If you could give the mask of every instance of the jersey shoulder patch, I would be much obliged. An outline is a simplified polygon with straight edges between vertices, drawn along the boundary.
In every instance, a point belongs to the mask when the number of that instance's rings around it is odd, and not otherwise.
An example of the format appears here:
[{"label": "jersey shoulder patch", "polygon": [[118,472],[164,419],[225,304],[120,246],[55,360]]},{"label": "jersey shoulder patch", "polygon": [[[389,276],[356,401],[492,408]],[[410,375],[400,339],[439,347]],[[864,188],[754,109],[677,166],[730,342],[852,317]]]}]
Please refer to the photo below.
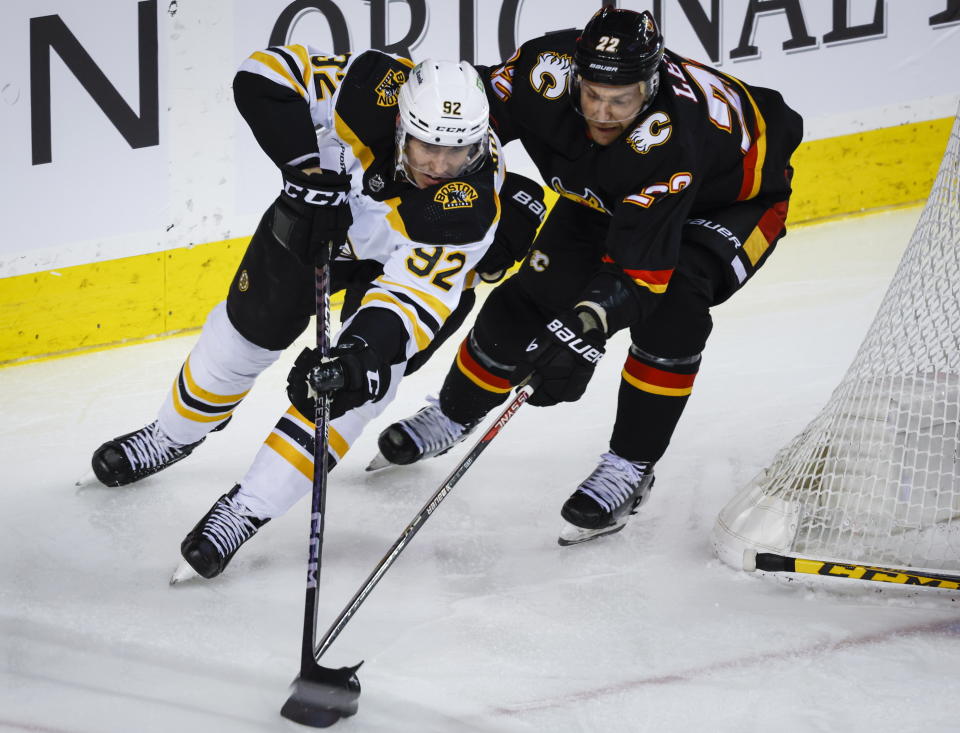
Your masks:
[{"label": "jersey shoulder patch", "polygon": [[391,142],[395,134],[395,122],[400,88],[406,80],[410,67],[406,61],[375,50],[368,50],[358,55],[353,61],[349,68],[336,103],[336,113],[362,143],[368,147],[375,147],[388,138]]},{"label": "jersey shoulder patch", "polygon": [[409,238],[414,242],[436,246],[449,245],[461,245],[481,241],[495,222],[498,210],[498,200],[494,185],[494,170],[489,162],[480,171],[464,178],[450,181],[423,189],[410,188],[404,191],[397,211],[403,223]]}]

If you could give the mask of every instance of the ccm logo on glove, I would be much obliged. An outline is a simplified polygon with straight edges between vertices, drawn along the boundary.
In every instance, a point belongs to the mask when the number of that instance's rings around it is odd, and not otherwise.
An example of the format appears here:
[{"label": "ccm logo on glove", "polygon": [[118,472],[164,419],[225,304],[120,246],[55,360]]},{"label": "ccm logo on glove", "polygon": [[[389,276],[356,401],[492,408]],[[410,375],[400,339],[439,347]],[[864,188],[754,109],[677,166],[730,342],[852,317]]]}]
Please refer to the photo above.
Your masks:
[{"label": "ccm logo on glove", "polygon": [[310,205],[321,206],[337,206],[347,202],[348,191],[337,191],[313,189],[298,185],[286,179],[284,182],[283,192],[291,198],[301,200]]},{"label": "ccm logo on glove", "polygon": [[570,350],[579,355],[586,361],[593,364],[597,364],[604,353],[589,343],[585,341],[576,333],[569,328],[560,319],[555,319],[547,324],[547,328],[558,340],[566,345]]}]

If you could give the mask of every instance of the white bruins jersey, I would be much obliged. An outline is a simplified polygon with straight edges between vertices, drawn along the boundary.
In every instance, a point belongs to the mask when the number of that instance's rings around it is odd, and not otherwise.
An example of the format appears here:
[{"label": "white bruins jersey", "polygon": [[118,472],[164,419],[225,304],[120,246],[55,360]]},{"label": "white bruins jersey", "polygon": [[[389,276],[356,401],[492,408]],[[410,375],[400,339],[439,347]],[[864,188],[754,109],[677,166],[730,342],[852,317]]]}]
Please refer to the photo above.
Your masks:
[{"label": "white bruins jersey", "polygon": [[[491,243],[500,215],[499,191],[506,174],[498,138],[490,131],[490,158],[478,172],[420,190],[396,176],[396,121],[399,90],[413,65],[413,61],[377,51],[330,56],[302,44],[257,51],[244,61],[239,71],[253,73],[300,95],[318,132],[318,154],[312,150],[284,162],[301,168],[317,164],[325,169],[350,173],[352,180],[350,203],[353,219],[348,242],[336,259],[374,260],[383,264],[383,271],[363,297],[361,308],[385,308],[399,316],[407,331],[406,359],[426,347],[459,301],[462,289],[473,285],[473,269]],[[259,130],[258,139],[267,152],[271,130]],[[278,126],[275,135],[285,134]]]}]

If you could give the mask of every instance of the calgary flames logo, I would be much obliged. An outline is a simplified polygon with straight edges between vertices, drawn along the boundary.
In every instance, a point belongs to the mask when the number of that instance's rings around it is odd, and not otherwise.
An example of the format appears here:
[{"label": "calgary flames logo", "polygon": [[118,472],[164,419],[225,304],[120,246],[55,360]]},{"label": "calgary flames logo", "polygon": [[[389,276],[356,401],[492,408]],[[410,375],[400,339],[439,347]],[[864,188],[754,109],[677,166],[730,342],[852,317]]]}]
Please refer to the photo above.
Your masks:
[{"label": "calgary flames logo", "polygon": [[672,133],[669,116],[662,112],[655,112],[644,119],[628,136],[627,141],[636,153],[645,154],[653,147],[666,143]]},{"label": "calgary flames logo", "polygon": [[390,69],[375,88],[377,96],[377,106],[388,107],[397,105],[400,88],[407,79],[402,71]]},{"label": "calgary flames logo", "polygon": [[571,56],[552,52],[544,52],[539,55],[536,64],[530,72],[530,82],[532,87],[548,100],[558,100],[566,90],[567,77],[570,71],[572,60]]},{"label": "calgary flames logo", "polygon": [[554,176],[551,180],[551,187],[560,195],[595,210],[606,214],[611,215],[610,211],[603,203],[599,196],[588,188],[584,189],[583,193],[574,192],[566,189],[558,177]]},{"label": "calgary flames logo", "polygon": [[473,187],[466,183],[458,181],[454,181],[446,184],[439,188],[434,197],[434,201],[441,204],[444,210],[468,208],[473,206],[473,201],[477,199],[478,195],[476,191]]}]

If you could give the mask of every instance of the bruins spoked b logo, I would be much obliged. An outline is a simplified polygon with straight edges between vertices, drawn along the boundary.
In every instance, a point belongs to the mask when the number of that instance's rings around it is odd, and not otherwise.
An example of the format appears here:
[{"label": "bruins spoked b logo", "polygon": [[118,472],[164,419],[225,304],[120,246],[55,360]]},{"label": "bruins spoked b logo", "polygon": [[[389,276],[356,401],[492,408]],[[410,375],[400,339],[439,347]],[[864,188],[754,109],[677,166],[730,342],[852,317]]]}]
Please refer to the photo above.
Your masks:
[{"label": "bruins spoked b logo", "polygon": [[246,269],[241,271],[238,282],[238,288],[240,292],[246,292],[249,288],[250,283],[248,273]]},{"label": "bruins spoked b logo", "polygon": [[434,201],[441,204],[444,210],[468,208],[473,206],[473,202],[479,197],[476,191],[471,185],[459,181],[455,181],[446,184],[439,188],[434,197]]}]

